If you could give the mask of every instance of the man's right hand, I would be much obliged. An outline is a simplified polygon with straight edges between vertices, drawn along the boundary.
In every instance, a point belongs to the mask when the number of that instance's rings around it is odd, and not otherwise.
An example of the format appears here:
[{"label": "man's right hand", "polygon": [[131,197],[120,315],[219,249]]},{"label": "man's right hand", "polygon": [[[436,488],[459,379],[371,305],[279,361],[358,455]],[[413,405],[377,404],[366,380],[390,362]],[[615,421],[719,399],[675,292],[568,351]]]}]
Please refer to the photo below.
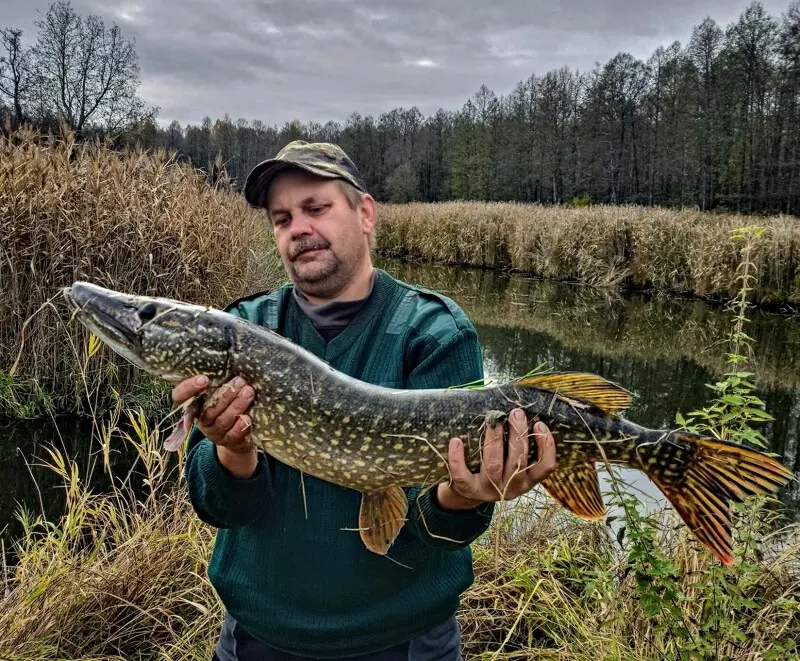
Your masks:
[{"label": "man's right hand", "polygon": [[[257,467],[257,454],[250,435],[251,419],[246,413],[254,399],[254,389],[239,376],[215,390],[210,396],[207,405],[195,421],[199,430],[217,446],[217,454],[221,463],[235,476],[246,478],[251,476]],[[193,396],[201,394],[208,387],[208,379],[203,375],[187,379],[176,385],[172,392],[172,398],[175,405],[180,405]]]}]

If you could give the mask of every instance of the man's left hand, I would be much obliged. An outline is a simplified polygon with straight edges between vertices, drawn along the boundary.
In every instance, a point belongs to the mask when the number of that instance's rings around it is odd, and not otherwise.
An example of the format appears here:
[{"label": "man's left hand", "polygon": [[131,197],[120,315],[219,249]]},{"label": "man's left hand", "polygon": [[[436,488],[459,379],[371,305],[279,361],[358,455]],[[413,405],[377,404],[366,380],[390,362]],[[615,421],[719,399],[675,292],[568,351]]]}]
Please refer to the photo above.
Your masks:
[{"label": "man's left hand", "polygon": [[442,509],[459,510],[472,509],[485,502],[509,501],[529,491],[548,476],[556,467],[555,444],[552,434],[544,423],[536,422],[533,435],[537,444],[537,462],[528,466],[529,444],[527,418],[523,410],[516,408],[509,414],[509,432],[508,455],[504,463],[503,423],[486,427],[480,473],[471,473],[465,462],[463,442],[458,438],[451,439],[447,458],[451,480],[438,485],[437,498]]}]

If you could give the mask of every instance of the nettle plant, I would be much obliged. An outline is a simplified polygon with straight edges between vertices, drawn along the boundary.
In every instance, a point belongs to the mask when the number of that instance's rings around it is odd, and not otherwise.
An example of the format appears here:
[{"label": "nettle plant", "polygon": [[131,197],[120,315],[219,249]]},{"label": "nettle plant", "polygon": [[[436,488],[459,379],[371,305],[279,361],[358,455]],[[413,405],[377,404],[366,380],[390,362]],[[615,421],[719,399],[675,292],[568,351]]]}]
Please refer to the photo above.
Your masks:
[{"label": "nettle plant", "polygon": [[[666,544],[667,538],[675,538],[670,527],[640,512],[638,498],[620,491],[614,478],[610,501],[624,513],[625,524],[616,536],[620,544],[627,538],[622,575],[633,579],[639,607],[650,620],[650,643],[662,659],[701,659],[738,658],[757,651],[763,659],[784,658],[800,650],[794,636],[787,633],[785,627],[776,627],[774,632],[760,630],[755,643],[752,625],[759,620],[763,623],[782,613],[790,618],[800,613],[800,603],[794,598],[771,594],[764,584],[765,572],[761,542],[773,527],[779,515],[767,506],[774,498],[754,497],[743,503],[733,505],[733,528],[737,562],[729,568],[706,557],[687,540],[682,546]],[[731,236],[739,247],[740,261],[737,268],[738,293],[730,304],[734,317],[728,342],[727,361],[731,368],[720,381],[708,385],[714,395],[708,405],[685,415],[677,413],[676,422],[686,430],[741,444],[749,443],[767,449],[767,440],[756,426],[773,419],[758,396],[746,364],[753,359],[752,338],[745,330],[748,323],[749,296],[758,271],[753,250],[766,231],[762,227],[750,226],[736,229]],[[693,547],[691,560],[685,549]]]}]

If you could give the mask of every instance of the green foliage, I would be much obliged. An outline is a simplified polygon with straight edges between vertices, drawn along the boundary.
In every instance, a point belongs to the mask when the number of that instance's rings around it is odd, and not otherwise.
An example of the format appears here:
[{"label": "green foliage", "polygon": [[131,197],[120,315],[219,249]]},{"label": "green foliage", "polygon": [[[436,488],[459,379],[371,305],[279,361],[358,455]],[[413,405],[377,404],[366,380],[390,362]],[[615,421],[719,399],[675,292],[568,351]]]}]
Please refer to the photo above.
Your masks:
[{"label": "green foliage", "polygon": [[[754,498],[734,506],[734,522],[744,512],[748,526],[738,530],[734,524],[737,563],[727,568],[715,561],[697,569],[688,590],[683,575],[674,561],[667,557],[656,541],[659,533],[651,518],[643,515],[634,496],[623,494],[613,479],[612,503],[624,510],[625,524],[617,538],[628,537],[626,570],[634,576],[639,605],[644,615],[652,620],[654,632],[660,636],[660,657],[671,660],[694,659],[706,661],[729,657],[730,651],[749,642],[748,621],[767,606],[768,596],[762,584],[763,570],[757,560],[766,533],[775,527],[777,514],[766,510],[767,498]],[[709,405],[684,417],[679,412],[676,417],[679,423],[691,431],[708,434],[737,443],[751,442],[766,448],[766,438],[752,426],[770,419],[749,378],[752,374],[740,369],[749,359],[752,339],[743,331],[747,321],[748,297],[754,277],[753,248],[764,232],[763,228],[748,227],[735,230],[733,237],[741,243],[739,273],[740,289],[732,305],[734,317],[726,360],[735,367],[721,381],[709,386],[716,395]],[[796,641],[779,633],[771,642],[770,651],[797,651]]]},{"label": "green foliage", "polygon": [[729,339],[730,349],[727,353],[727,361],[734,368],[725,374],[725,378],[709,386],[716,396],[708,406],[689,413],[686,418],[678,412],[676,419],[679,424],[695,433],[710,433],[719,438],[740,443],[748,442],[765,449],[768,445],[762,433],[752,426],[774,419],[765,410],[765,403],[754,393],[756,389],[751,380],[754,373],[740,369],[750,360],[753,339],[743,330],[748,322],[747,312],[749,307],[748,296],[752,290],[752,283],[756,278],[756,266],[752,260],[754,245],[764,236],[765,228],[750,226],[734,230],[733,238],[743,244],[740,249],[741,260],[738,269],[739,292],[730,305],[734,313],[734,322]]},{"label": "green foliage", "polygon": [[54,408],[52,396],[40,388],[38,382],[34,379],[29,379],[13,376],[0,368],[0,418],[4,417],[16,419],[31,419],[43,416],[52,412]]},{"label": "green foliage", "polygon": [[582,207],[591,206],[593,202],[591,195],[587,193],[583,193],[582,195],[573,197],[568,204],[568,206],[573,207]]}]

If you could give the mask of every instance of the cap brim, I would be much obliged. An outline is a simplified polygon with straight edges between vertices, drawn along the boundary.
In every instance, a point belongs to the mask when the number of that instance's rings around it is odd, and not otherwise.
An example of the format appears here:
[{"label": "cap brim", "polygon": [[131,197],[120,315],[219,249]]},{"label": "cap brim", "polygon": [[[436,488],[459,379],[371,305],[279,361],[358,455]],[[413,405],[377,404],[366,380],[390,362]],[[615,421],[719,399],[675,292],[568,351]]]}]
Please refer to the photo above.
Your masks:
[{"label": "cap brim", "polygon": [[321,177],[330,179],[343,178],[336,174],[310,166],[279,160],[271,159],[262,162],[253,168],[246,179],[244,189],[244,195],[248,203],[256,207],[266,208],[269,186],[276,177],[283,172],[291,169],[302,170]]}]

